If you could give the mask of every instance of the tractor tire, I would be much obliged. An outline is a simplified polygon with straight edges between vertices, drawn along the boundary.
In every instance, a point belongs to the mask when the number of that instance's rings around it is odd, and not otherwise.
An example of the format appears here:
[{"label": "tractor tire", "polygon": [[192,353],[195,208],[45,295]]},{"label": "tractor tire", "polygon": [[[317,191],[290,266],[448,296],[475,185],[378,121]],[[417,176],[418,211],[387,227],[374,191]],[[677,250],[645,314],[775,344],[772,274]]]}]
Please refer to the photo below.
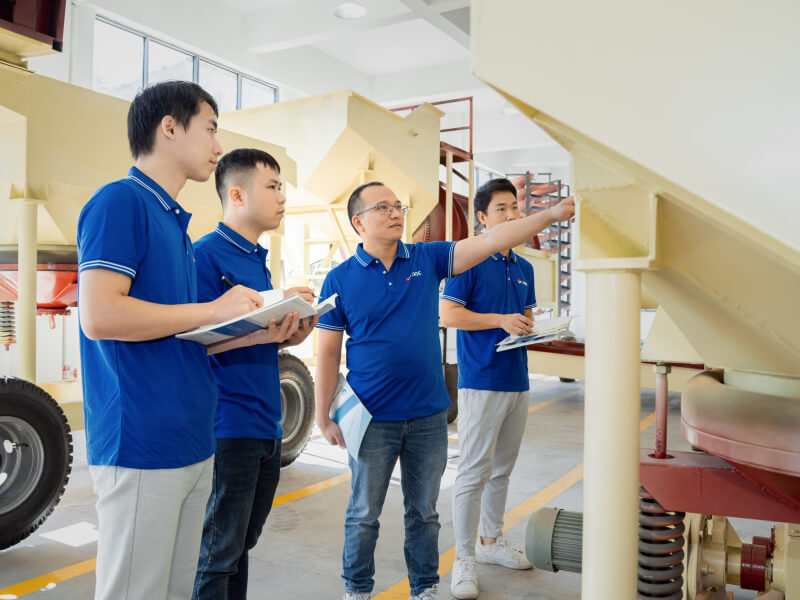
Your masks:
[{"label": "tractor tire", "polygon": [[445,378],[445,383],[450,401],[450,404],[447,410],[447,422],[451,423],[456,420],[458,413],[458,364],[446,364],[444,376]]},{"label": "tractor tire", "polygon": [[294,462],[304,449],[310,437],[313,428],[315,415],[314,390],[313,380],[305,364],[298,358],[288,353],[280,352],[279,357],[280,387],[281,393],[281,423],[283,430],[281,457],[281,467],[287,466]]},{"label": "tractor tire", "polygon": [[63,494],[71,472],[72,452],[72,439],[65,415],[54,399],[42,389],[27,381],[8,377],[0,377],[0,550],[10,547],[27,537],[39,527],[52,512]]}]

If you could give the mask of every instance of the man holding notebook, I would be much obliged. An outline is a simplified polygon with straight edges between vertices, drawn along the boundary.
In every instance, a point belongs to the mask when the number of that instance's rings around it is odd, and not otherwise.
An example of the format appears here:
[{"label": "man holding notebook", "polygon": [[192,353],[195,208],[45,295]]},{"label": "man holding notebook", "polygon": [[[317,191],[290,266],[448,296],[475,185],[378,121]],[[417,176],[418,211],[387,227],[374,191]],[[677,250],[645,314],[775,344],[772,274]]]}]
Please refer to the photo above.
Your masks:
[{"label": "man holding notebook", "polygon": [[[458,328],[457,341],[459,372],[458,388],[460,463],[453,493],[453,523],[456,546],[450,589],[453,597],[459,599],[473,599],[478,597],[476,562],[501,565],[513,569],[531,569],[532,565],[521,552],[509,546],[502,536],[503,519],[510,475],[518,454],[528,414],[529,388],[526,347],[522,346],[501,352],[496,352],[496,345],[510,334],[525,335],[533,331],[532,308],[536,306],[533,266],[511,250],[509,245],[457,277],[447,281],[440,303],[440,317],[445,326]],[[491,179],[476,192],[474,201],[477,219],[490,231],[502,224],[520,219],[515,187],[508,179]],[[476,538],[480,521],[480,536],[476,551]]]},{"label": "man holding notebook", "polygon": [[521,243],[554,222],[569,219],[575,211],[572,199],[527,218],[497,226],[485,234],[457,242],[437,242],[406,245],[401,240],[408,206],[402,206],[394,193],[381,183],[373,182],[355,188],[347,204],[351,224],[362,239],[353,256],[327,274],[321,296],[338,293],[337,307],[321,317],[315,390],[317,423],[328,442],[345,446],[339,428],[328,416],[337,382],[344,331],[348,333],[347,350],[348,384],[372,415],[356,459],[349,457],[352,492],[346,515],[342,576],[345,582],[345,600],[367,600],[374,586],[374,551],[378,537],[379,519],[394,466],[399,458],[405,509],[405,554],[412,600],[438,600],[438,542],[439,524],[436,504],[447,457],[446,409],[449,401],[442,374],[438,330],[438,293],[440,280],[461,273],[495,253]]},{"label": "man holding notebook", "polygon": [[[290,313],[278,324],[273,320],[263,335],[263,343],[216,353],[210,358],[213,375],[219,388],[219,400],[214,421],[216,441],[212,490],[208,503],[193,595],[194,600],[221,599],[237,600],[246,598],[248,575],[248,551],[255,546],[270,510],[279,479],[282,435],[278,348],[301,343],[313,329],[317,317],[298,324],[298,313]],[[314,293],[307,287],[273,290],[270,271],[267,266],[267,250],[258,244],[259,235],[280,225],[286,200],[281,190],[280,167],[271,154],[255,149],[236,149],[223,156],[215,168],[216,187],[223,206],[223,220],[216,229],[194,243],[198,277],[198,296],[202,301],[214,299],[225,293],[232,284],[266,292],[265,305],[297,293],[311,304]]]}]

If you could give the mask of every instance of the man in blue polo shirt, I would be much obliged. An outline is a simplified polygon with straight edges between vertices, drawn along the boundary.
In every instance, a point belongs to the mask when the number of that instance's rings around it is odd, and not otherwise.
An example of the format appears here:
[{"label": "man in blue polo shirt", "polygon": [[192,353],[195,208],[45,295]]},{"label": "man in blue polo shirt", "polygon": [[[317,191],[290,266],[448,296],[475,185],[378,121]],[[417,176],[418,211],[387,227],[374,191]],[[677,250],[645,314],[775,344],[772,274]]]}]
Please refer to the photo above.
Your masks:
[{"label": "man in blue polo shirt", "polygon": [[315,379],[316,421],[327,441],[345,446],[340,431],[328,415],[338,377],[343,333],[347,332],[348,383],[373,416],[362,441],[357,461],[349,457],[352,491],[346,515],[342,576],[345,582],[345,600],[367,600],[374,586],[374,551],[378,536],[379,518],[395,462],[400,461],[405,509],[405,554],[412,600],[438,600],[438,518],[436,503],[447,456],[446,408],[449,404],[441,367],[438,328],[438,293],[440,281],[464,271],[500,250],[519,244],[553,222],[569,219],[575,211],[571,200],[528,218],[496,227],[486,234],[457,242],[437,242],[408,245],[401,242],[407,206],[401,205],[392,190],[374,181],[356,188],[348,200],[350,222],[362,240],[353,256],[327,274],[321,296],[338,293],[337,307],[320,318],[317,371]]},{"label": "man in blue polo shirt", "polygon": [[[243,600],[247,597],[248,553],[256,544],[271,508],[280,476],[282,427],[278,348],[303,342],[317,321],[308,319],[299,330],[297,313],[289,313],[278,326],[273,322],[269,328],[275,330],[273,343],[254,345],[215,354],[210,359],[213,373],[219,388],[219,399],[214,422],[216,445],[212,491],[208,503],[192,600]],[[270,303],[297,292],[309,302],[313,302],[313,291],[307,287],[273,290],[270,271],[267,267],[267,250],[257,243],[263,231],[278,228],[283,217],[286,199],[281,191],[280,166],[271,154],[255,149],[235,149],[221,158],[215,170],[216,185],[223,209],[223,220],[216,229],[194,243],[198,274],[198,298],[200,302],[214,300],[228,290],[225,280],[268,293]]]},{"label": "man in blue polo shirt", "polygon": [[[504,514],[509,478],[518,454],[527,418],[529,385],[526,348],[522,347],[496,353],[496,344],[510,334],[523,335],[532,332],[532,308],[536,306],[533,266],[507,247],[457,277],[447,281],[440,305],[441,320],[445,326],[458,328],[457,341],[459,372],[458,388],[460,457],[459,468],[453,492],[453,520],[456,554],[450,584],[452,597],[459,599],[478,598],[478,584],[475,563],[497,564],[514,569],[531,569],[532,565],[521,552],[509,546],[502,536]],[[475,193],[476,218],[490,231],[499,224],[520,219],[515,187],[508,179],[490,180]],[[475,546],[479,523],[481,534],[476,553]]]},{"label": "man in blue polo shirt", "polygon": [[[80,345],[83,368],[83,393],[88,462],[96,491],[99,528],[95,598],[107,600],[190,597],[196,567],[204,512],[210,490],[214,447],[213,418],[218,392],[203,345],[174,338],[175,333],[240,316],[263,303],[256,291],[239,286],[210,303],[197,303],[195,259],[186,230],[190,215],[175,200],[186,180],[205,181],[211,174],[222,151],[215,137],[217,108],[213,98],[195,83],[167,82],[143,89],[132,102],[128,115],[128,137],[135,163],[127,178],[102,186],[82,209],[78,224]],[[262,340],[264,331],[219,345],[217,351]]]}]

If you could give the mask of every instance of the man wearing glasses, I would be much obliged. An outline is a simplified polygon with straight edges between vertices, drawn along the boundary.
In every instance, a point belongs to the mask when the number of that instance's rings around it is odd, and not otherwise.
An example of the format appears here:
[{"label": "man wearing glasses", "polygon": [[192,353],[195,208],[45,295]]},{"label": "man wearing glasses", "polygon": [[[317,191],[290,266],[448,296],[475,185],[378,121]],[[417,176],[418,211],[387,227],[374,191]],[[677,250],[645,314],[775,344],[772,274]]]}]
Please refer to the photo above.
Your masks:
[{"label": "man wearing glasses", "polygon": [[356,460],[349,456],[352,492],[346,514],[342,577],[345,581],[345,600],[368,600],[374,585],[374,551],[378,536],[379,519],[394,466],[399,458],[405,513],[405,555],[412,600],[438,600],[438,542],[439,524],[436,504],[447,457],[446,410],[449,400],[442,375],[438,329],[439,281],[461,273],[499,251],[518,245],[554,222],[570,219],[575,211],[571,198],[554,207],[518,221],[501,224],[483,235],[456,242],[436,242],[407,245],[401,241],[408,206],[401,205],[393,191],[377,181],[358,186],[348,200],[348,217],[362,240],[353,256],[327,274],[320,297],[338,293],[336,308],[321,317],[315,391],[317,424],[329,443],[345,447],[340,430],[328,415],[338,378],[343,332],[348,332],[347,351],[348,383],[372,415]]}]

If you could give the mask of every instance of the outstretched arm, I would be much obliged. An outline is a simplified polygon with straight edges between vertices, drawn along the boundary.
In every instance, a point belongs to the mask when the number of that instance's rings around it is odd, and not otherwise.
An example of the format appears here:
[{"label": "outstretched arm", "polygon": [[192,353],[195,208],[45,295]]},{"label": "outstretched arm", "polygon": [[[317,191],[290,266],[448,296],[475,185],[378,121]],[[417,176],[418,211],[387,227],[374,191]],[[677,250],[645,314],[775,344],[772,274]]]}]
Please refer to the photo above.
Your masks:
[{"label": "outstretched arm", "polygon": [[453,275],[460,274],[497,252],[510,249],[529,239],[553,223],[569,220],[574,215],[575,209],[574,198],[570,197],[565,199],[555,207],[537,212],[527,217],[499,224],[489,230],[484,234],[456,242],[453,258]]}]

